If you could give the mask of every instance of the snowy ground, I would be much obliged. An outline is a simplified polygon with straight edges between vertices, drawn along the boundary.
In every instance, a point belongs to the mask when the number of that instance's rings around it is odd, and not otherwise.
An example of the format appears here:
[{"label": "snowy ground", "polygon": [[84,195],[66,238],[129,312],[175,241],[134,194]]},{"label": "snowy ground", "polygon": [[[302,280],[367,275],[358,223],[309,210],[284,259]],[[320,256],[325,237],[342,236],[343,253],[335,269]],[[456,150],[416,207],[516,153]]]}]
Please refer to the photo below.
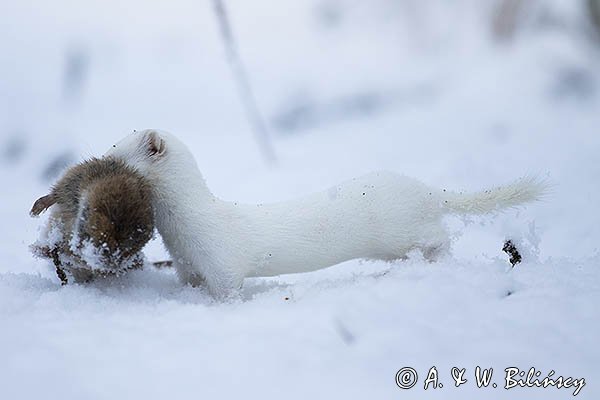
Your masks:
[{"label": "snowy ground", "polygon": [[[0,221],[0,397],[61,399],[158,398],[422,398],[572,398],[573,389],[502,389],[504,368],[514,366],[586,380],[578,398],[598,398],[600,391],[599,311],[600,289],[600,212],[600,54],[585,35],[572,27],[579,19],[577,2],[552,0],[550,10],[563,19],[548,26],[530,20],[512,43],[494,44],[488,34],[489,3],[470,0],[454,2],[332,1],[281,2],[232,0],[227,4],[259,103],[270,124],[279,163],[270,169],[260,157],[228,70],[210,2],[180,0],[169,2],[4,2],[0,3],[0,93]],[[407,262],[379,263],[352,261],[316,273],[246,281],[241,302],[217,304],[202,290],[180,285],[172,273],[150,269],[91,285],[61,287],[49,264],[32,258],[27,247],[36,239],[40,222],[26,214],[36,198],[46,193],[54,178],[50,166],[101,154],[130,130],[148,127],[164,128],[176,134],[191,146],[210,186],[220,198],[248,202],[287,200],[376,169],[387,169],[415,177],[431,185],[460,190],[478,190],[533,173],[546,177],[556,185],[548,199],[519,210],[466,222],[453,217],[447,221],[457,235],[451,257],[430,265],[417,254]],[[525,261],[512,271],[500,249],[506,236],[519,242],[525,253]],[[394,384],[396,371],[410,365],[419,372],[419,385],[405,392]],[[476,389],[472,372],[476,366],[493,369],[499,388]],[[83,64],[80,82],[66,92],[65,53]],[[423,391],[423,378],[435,364],[445,388]],[[449,372],[452,366],[467,368],[468,384],[454,389]],[[152,261],[167,258],[158,237],[145,252]]]}]

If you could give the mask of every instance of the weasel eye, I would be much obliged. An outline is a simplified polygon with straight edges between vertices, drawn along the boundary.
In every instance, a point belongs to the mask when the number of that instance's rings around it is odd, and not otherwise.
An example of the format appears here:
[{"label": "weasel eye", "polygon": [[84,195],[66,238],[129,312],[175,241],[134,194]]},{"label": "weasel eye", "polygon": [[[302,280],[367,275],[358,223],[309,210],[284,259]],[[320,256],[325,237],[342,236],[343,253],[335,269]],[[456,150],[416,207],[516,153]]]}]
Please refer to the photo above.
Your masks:
[{"label": "weasel eye", "polygon": [[116,144],[111,147],[115,148],[118,147],[116,145]]}]

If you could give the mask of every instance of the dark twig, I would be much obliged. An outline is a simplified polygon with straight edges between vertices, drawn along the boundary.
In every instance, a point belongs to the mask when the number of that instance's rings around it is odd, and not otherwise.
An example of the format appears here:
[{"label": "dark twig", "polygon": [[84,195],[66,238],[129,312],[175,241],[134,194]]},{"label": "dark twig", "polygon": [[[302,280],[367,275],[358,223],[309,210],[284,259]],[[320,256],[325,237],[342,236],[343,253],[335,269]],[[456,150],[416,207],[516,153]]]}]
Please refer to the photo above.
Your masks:
[{"label": "dark twig", "polygon": [[173,262],[169,260],[167,261],[154,262],[153,261],[152,266],[159,269],[165,268],[169,268],[173,266]]},{"label": "dark twig", "polygon": [[595,28],[597,33],[600,34],[600,0],[587,0],[587,7],[590,15],[590,19]]},{"label": "dark twig", "polygon": [[522,257],[518,251],[516,247],[511,240],[506,240],[502,249],[502,250],[510,256],[509,262],[510,262],[513,268],[514,268],[514,266],[522,261]]},{"label": "dark twig", "polygon": [[276,161],[276,156],[270,140],[267,126],[261,114],[247,76],[246,70],[239,54],[238,48],[223,0],[213,0],[215,13],[219,22],[222,40],[223,40],[229,64],[232,70],[240,96],[246,110],[247,117],[251,125],[258,143],[261,151],[267,162],[271,164]]},{"label": "dark twig", "polygon": [[63,286],[68,284],[68,279],[60,261],[59,253],[58,252],[58,248],[55,248],[51,250],[51,254],[53,262],[55,266],[57,275],[61,281],[61,285],[63,285]]},{"label": "dark twig", "polygon": [[492,27],[493,33],[496,39],[503,41],[508,41],[513,38],[518,26],[520,16],[521,17],[525,3],[523,0],[501,0],[497,3],[494,17],[493,15]]}]

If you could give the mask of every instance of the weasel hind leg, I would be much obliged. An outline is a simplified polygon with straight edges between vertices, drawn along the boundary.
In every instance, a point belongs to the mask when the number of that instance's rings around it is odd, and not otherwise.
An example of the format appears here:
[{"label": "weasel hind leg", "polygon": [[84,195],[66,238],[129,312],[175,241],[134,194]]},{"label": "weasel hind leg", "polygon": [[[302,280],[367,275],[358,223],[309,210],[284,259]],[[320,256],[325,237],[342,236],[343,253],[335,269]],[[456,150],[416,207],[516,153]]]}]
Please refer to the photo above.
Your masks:
[{"label": "weasel hind leg", "polygon": [[440,220],[428,225],[422,233],[423,242],[418,246],[425,260],[429,262],[436,262],[450,253],[451,241],[450,235]]},{"label": "weasel hind leg", "polygon": [[450,253],[450,244],[449,240],[445,240],[447,241],[442,241],[437,243],[429,244],[425,246],[421,247],[421,250],[424,258],[429,262],[437,262],[442,258]]}]

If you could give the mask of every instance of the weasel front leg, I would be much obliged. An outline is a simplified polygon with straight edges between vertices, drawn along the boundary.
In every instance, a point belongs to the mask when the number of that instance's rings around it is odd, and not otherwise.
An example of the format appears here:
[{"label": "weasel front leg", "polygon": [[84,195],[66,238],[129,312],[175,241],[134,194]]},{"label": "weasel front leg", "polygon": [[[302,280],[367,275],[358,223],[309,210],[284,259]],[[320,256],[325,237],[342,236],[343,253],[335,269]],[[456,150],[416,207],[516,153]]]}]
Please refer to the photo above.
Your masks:
[{"label": "weasel front leg", "polygon": [[186,264],[174,261],[173,264],[176,269],[178,277],[183,284],[188,284],[194,287],[198,287],[205,286],[213,296],[219,299],[235,298],[243,284],[243,276],[223,270],[214,270],[205,272],[201,272],[195,269],[190,264]]},{"label": "weasel front leg", "polygon": [[229,299],[233,299],[239,296],[243,281],[243,277],[228,273],[227,271],[219,271],[210,273],[206,276],[206,280],[210,293],[217,298],[222,300]]},{"label": "weasel front leg", "polygon": [[202,275],[198,272],[192,270],[191,265],[175,261],[171,264],[175,267],[177,275],[181,283],[190,285],[193,287],[198,287],[206,285],[206,281]]}]

